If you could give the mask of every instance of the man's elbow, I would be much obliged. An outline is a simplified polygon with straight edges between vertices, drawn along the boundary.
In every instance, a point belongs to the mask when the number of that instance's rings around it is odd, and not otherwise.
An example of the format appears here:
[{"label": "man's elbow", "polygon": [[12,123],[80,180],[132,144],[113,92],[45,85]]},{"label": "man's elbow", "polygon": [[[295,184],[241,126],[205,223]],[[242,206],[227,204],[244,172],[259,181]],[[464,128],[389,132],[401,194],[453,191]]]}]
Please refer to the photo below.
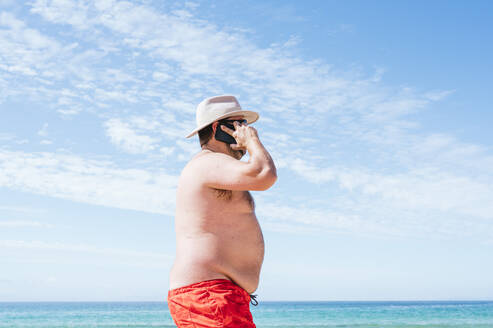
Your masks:
[{"label": "man's elbow", "polygon": [[270,169],[263,170],[259,175],[259,182],[257,187],[256,190],[261,191],[269,189],[276,182],[277,178],[277,173],[275,168],[268,168]]}]

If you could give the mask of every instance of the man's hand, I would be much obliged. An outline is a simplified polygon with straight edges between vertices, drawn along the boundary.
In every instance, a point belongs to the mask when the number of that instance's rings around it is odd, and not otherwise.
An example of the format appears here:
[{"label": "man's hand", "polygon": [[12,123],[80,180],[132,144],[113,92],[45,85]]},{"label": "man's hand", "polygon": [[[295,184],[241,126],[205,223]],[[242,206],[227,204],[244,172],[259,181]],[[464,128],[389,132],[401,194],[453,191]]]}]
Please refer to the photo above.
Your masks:
[{"label": "man's hand", "polygon": [[235,120],[234,124],[235,130],[230,129],[222,124],[221,129],[230,135],[236,140],[236,144],[231,144],[230,147],[234,150],[248,150],[249,146],[251,147],[251,142],[259,141],[257,130],[254,128],[245,124],[241,124]]},{"label": "man's hand", "polygon": [[277,173],[275,165],[270,155],[259,139],[256,129],[238,122],[233,122],[234,130],[224,126],[220,127],[236,140],[237,144],[229,145],[234,150],[238,150],[247,149],[250,155],[247,162],[238,160],[227,154],[219,152],[209,152],[193,161],[204,185],[212,188],[228,190],[265,190],[271,187],[275,182],[277,178]]}]

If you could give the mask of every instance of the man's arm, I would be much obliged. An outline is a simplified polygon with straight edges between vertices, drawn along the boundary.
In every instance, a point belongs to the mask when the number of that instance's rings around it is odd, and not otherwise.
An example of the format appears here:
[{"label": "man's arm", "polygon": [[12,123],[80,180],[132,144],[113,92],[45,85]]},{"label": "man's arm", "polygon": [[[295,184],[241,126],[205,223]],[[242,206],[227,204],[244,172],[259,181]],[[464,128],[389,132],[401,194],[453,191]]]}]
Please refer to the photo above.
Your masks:
[{"label": "man's arm", "polygon": [[212,188],[230,190],[265,190],[271,187],[275,182],[277,178],[276,168],[270,155],[258,138],[257,131],[252,127],[244,125],[240,125],[235,121],[235,131],[222,126],[224,131],[232,135],[236,139],[237,144],[230,147],[235,150],[245,149],[249,152],[250,157],[248,162],[243,162],[225,154],[219,153],[213,153],[207,154],[199,158],[196,164],[199,175],[204,184]]}]

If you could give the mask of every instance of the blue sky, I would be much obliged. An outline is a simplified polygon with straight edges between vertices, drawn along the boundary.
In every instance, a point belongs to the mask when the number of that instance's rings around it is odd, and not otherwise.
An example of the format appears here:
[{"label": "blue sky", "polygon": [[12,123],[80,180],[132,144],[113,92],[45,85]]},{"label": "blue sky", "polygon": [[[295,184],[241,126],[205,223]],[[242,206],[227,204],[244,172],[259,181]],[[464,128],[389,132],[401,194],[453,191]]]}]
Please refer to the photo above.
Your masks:
[{"label": "blue sky", "polygon": [[220,94],[235,94],[244,108],[259,111],[262,117],[255,125],[278,166],[279,181],[267,192],[255,192],[257,212],[266,242],[266,255],[258,292],[261,300],[380,300],[491,299],[493,294],[493,172],[491,87],[493,67],[492,3],[485,1],[466,2],[320,1],[223,1],[211,2],[35,0],[23,3],[11,0],[0,1],[0,301],[120,301],[165,300],[168,287],[168,274],[174,254],[173,214],[177,177],[189,158],[199,150],[198,141],[183,138],[194,126],[194,108],[205,97]]}]

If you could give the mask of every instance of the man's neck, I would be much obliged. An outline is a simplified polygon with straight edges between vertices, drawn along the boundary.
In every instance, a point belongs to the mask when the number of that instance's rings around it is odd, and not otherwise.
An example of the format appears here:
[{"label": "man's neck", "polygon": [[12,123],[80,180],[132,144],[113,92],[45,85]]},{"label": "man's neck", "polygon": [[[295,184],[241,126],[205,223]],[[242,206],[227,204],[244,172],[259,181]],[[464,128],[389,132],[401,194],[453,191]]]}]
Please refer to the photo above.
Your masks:
[{"label": "man's neck", "polygon": [[211,140],[206,144],[202,146],[202,150],[208,150],[212,152],[217,152],[225,154],[230,156],[236,159],[240,159],[235,156],[234,152],[230,147],[230,145],[220,141],[215,140]]},{"label": "man's neck", "polygon": [[207,150],[214,152],[218,152],[226,154],[228,154],[228,150],[227,147],[230,146],[225,143],[217,141],[213,142],[211,141],[206,144],[202,146],[202,149]]}]

